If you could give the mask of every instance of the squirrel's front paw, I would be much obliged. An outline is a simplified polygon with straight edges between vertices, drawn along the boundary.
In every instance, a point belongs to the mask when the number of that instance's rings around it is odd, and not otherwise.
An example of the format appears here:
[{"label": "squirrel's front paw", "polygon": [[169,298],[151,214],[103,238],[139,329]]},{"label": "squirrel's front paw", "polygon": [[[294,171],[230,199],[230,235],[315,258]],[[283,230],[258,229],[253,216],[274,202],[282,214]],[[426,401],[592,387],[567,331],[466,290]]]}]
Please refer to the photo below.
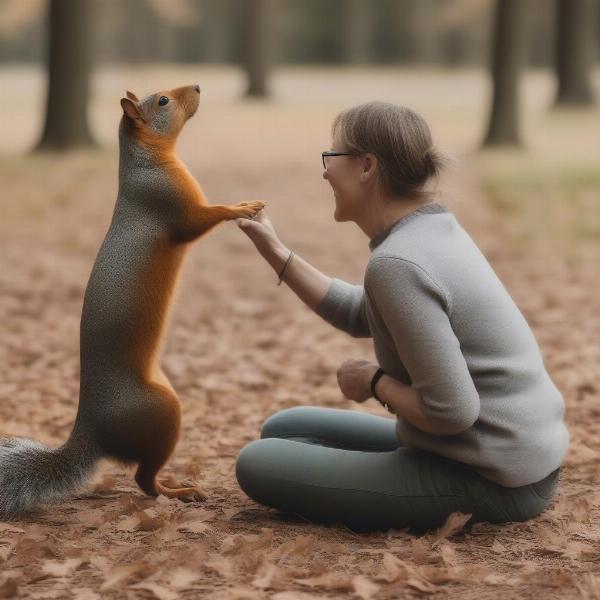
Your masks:
[{"label": "squirrel's front paw", "polygon": [[238,217],[252,218],[266,206],[265,202],[258,200],[253,201],[240,202],[234,206],[236,210]]}]

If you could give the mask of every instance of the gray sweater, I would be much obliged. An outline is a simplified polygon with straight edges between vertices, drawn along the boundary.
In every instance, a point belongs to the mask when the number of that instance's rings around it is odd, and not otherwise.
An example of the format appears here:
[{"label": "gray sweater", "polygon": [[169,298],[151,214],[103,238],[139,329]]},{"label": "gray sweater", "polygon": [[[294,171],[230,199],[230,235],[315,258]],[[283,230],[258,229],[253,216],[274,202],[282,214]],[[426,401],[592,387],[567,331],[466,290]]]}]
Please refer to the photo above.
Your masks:
[{"label": "gray sweater", "polygon": [[372,254],[367,267],[363,287],[335,279],[315,312],[331,324],[355,337],[372,337],[377,361],[387,374],[419,391],[422,410],[434,426],[435,433],[426,433],[399,417],[397,425],[398,439],[403,446],[421,448],[469,465],[485,477],[507,487],[516,487],[539,481],[560,466],[569,445],[569,433],[564,422],[564,400],[545,369],[538,345],[524,317],[481,252],[453,215],[442,204],[430,203],[403,218],[370,242]]}]

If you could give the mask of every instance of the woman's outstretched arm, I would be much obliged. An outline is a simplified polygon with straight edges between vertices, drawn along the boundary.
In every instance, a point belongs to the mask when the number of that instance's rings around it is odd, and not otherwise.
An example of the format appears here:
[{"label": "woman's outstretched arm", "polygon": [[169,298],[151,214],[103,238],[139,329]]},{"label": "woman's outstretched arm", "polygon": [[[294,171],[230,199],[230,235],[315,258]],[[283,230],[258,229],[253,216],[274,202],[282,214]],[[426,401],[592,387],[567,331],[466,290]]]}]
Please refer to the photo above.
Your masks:
[{"label": "woman's outstretched arm", "polygon": [[[369,337],[370,333],[364,310],[364,286],[353,285],[326,275],[299,256],[295,254],[288,263],[282,279],[306,305],[331,324],[355,337]],[[280,274],[290,256],[290,250],[279,239],[268,216],[262,211],[253,219],[238,219],[237,224],[252,241],[259,252],[276,273]]]},{"label": "woman's outstretched arm", "polygon": [[[285,270],[283,280],[310,309],[315,310],[325,296],[331,283],[331,279],[297,255],[294,255]],[[268,216],[262,211],[253,219],[238,219],[237,224],[252,241],[261,255],[277,274],[281,273],[290,254],[290,250],[280,241]]]}]

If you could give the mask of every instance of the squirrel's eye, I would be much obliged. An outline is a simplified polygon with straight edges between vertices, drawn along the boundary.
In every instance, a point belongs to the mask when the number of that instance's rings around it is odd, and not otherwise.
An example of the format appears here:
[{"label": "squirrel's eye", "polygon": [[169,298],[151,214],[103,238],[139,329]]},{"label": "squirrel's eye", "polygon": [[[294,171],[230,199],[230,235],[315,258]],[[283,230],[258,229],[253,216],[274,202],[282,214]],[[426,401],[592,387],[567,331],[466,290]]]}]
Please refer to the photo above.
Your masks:
[{"label": "squirrel's eye", "polygon": [[167,104],[169,102],[169,98],[165,96],[161,96],[159,99],[158,104],[159,106],[163,106]]}]

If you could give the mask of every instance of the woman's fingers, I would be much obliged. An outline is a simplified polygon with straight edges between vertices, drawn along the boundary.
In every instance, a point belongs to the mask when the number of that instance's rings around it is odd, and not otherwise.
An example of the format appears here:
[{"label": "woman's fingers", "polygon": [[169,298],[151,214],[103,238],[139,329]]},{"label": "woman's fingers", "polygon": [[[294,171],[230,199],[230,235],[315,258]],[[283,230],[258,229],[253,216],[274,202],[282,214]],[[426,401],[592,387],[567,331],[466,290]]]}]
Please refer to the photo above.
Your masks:
[{"label": "woman's fingers", "polygon": [[240,225],[243,223],[254,222],[260,222],[260,223],[264,222],[265,217],[263,214],[264,210],[262,208],[260,211],[256,213],[253,217],[242,217],[235,219],[237,224]]},{"label": "woman's fingers", "polygon": [[270,220],[266,214],[264,209],[261,209],[254,217],[252,220],[258,222],[265,224],[271,224]]},{"label": "woman's fingers", "polygon": [[261,211],[252,218],[240,218],[236,219],[236,223],[241,229],[245,229],[249,231],[253,231],[274,234],[274,228],[269,218]]},{"label": "woman's fingers", "polygon": [[267,215],[261,210],[253,219],[239,218],[235,220],[238,226],[253,242],[260,252],[267,251],[273,247],[278,243],[278,239],[272,224]]},{"label": "woman's fingers", "polygon": [[262,224],[250,219],[244,218],[236,219],[236,223],[241,230],[256,244],[261,240],[267,237],[265,228]]}]

